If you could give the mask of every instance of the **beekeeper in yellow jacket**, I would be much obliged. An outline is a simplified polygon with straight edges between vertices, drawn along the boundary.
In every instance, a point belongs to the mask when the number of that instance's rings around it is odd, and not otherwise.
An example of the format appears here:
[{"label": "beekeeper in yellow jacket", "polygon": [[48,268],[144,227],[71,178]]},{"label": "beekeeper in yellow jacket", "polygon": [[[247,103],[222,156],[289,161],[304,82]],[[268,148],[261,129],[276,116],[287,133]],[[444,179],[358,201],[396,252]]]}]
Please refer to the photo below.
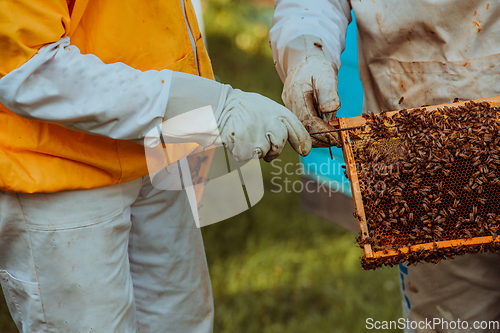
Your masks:
[{"label": "beekeeper in yellow jacket", "polygon": [[[436,1],[366,0],[318,0],[314,1],[296,0],[276,0],[273,27],[270,33],[270,41],[278,73],[284,82],[283,101],[298,117],[310,132],[328,130],[330,126],[324,121],[333,118],[340,105],[337,93],[337,77],[347,26],[351,19],[351,9],[355,13],[358,32],[359,71],[364,93],[363,111],[379,113],[383,110],[394,110],[453,102],[455,98],[466,100],[490,97],[500,95],[500,44],[497,39],[500,34],[499,5],[489,0],[466,1],[444,0]],[[498,332],[500,312],[499,303],[500,255],[489,253],[461,256],[435,265],[426,263],[413,266],[400,265],[404,312],[414,324],[405,327],[405,332],[449,332]],[[331,134],[313,135],[313,147],[338,145],[338,137]],[[447,326],[443,321],[454,322]],[[426,325],[430,321],[436,325]]]},{"label": "beekeeper in yellow jacket", "polygon": [[144,136],[170,118],[207,105],[212,107],[221,141],[231,148],[240,143],[250,144],[248,149],[233,149],[234,158],[242,160],[257,156],[270,160],[278,156],[288,140],[296,151],[305,156],[311,148],[310,136],[294,115],[285,108],[260,95],[243,92],[213,81],[212,69],[197,26],[190,0],[134,1],[42,0],[0,1],[0,280],[12,316],[21,332],[168,332],[193,333],[212,332],[213,304],[209,278],[200,231],[195,226],[184,191],[162,191],[153,187],[149,180],[143,144]]}]

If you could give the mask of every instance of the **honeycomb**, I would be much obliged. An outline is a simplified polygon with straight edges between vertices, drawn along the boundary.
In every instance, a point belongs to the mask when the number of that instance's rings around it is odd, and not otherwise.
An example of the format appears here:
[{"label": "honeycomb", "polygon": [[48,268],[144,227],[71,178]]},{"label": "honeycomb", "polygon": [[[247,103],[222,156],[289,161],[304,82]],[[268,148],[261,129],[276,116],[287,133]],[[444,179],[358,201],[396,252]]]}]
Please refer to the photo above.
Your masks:
[{"label": "honeycomb", "polygon": [[[462,106],[441,108],[431,111],[424,109],[402,110],[390,117],[385,113],[365,115],[366,125],[362,129],[348,131],[356,164],[368,233],[357,238],[360,247],[371,243],[372,251],[386,253],[391,249],[394,255],[374,258],[361,258],[364,269],[395,265],[401,262],[416,263],[422,261],[435,262],[457,255],[498,250],[500,246],[495,240],[500,232],[500,135],[500,110],[485,102],[479,103],[469,102]],[[460,240],[445,247],[437,247],[437,242]],[[484,237],[470,246],[464,241]],[[420,244],[434,244],[430,247],[414,247]]]}]

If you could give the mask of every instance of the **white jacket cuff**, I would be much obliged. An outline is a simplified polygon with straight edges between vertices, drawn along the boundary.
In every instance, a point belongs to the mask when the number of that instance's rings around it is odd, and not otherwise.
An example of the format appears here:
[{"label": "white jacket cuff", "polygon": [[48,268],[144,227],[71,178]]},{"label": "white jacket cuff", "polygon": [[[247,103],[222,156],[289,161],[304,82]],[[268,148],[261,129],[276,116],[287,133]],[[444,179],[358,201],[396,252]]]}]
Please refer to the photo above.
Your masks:
[{"label": "white jacket cuff", "polygon": [[269,41],[272,50],[276,68],[279,75],[283,82],[286,80],[286,72],[283,65],[284,56],[286,48],[289,42],[302,35],[311,35],[319,37],[324,43],[323,47],[325,47],[331,55],[334,63],[340,68],[340,56],[344,49],[345,45],[345,38],[347,27],[351,20],[351,16],[350,12],[351,8],[348,0],[317,0],[313,1],[297,0],[275,0],[275,10],[273,20],[273,26],[269,35]]}]

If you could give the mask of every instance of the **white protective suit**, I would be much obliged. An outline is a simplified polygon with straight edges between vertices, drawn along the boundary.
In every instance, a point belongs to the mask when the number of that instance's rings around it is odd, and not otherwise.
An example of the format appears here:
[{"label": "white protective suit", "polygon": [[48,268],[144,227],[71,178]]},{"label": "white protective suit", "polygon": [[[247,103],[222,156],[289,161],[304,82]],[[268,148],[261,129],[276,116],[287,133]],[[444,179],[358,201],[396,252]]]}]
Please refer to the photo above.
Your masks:
[{"label": "white protective suit", "polygon": [[[291,44],[295,45],[299,36],[306,36],[305,40],[318,41],[331,53],[331,60],[340,68],[340,55],[343,50],[346,28],[351,19],[351,8],[355,13],[358,29],[359,71],[364,90],[364,112],[377,112],[452,102],[456,98],[463,100],[482,98],[500,95],[500,44],[497,39],[500,34],[500,6],[495,2],[483,0],[473,1],[442,0],[438,1],[362,0],[318,0],[314,1],[294,0],[275,0],[274,25],[269,36],[278,73],[285,83],[284,94],[292,90],[285,80],[294,63],[289,63],[288,54],[295,52],[287,47]],[[410,319],[415,321],[436,318],[452,321],[467,321],[471,332],[498,332],[498,328],[474,329],[474,321],[500,320],[500,254],[489,254],[464,255],[453,260],[446,260],[437,265],[424,263],[413,266],[400,266],[405,311],[410,311]],[[438,326],[432,329],[417,329],[418,332],[460,332],[468,330],[445,329]],[[327,90],[332,86],[322,87],[316,83],[316,91]],[[311,70],[308,75],[313,77],[319,74]]]},{"label": "white protective suit", "polygon": [[[126,183],[93,189],[31,194],[0,192],[0,279],[13,318],[21,332],[153,332],[207,333],[212,331],[213,304],[208,273],[200,230],[196,228],[185,191],[163,191],[154,187],[147,176]],[[278,156],[288,139],[301,154],[308,154],[311,144],[308,133],[294,115],[282,106],[258,94],[245,93],[222,84],[196,76],[167,70],[141,72],[122,63],[105,64],[93,55],[84,55],[65,37],[55,43],[44,46],[30,60],[0,79],[0,102],[14,112],[23,117],[59,124],[71,129],[113,138],[140,142],[165,119],[208,105],[213,107],[216,126],[208,131],[196,119],[192,119],[191,126],[180,130],[183,142],[195,142],[207,146],[217,140],[224,142],[237,159],[249,159],[255,154],[268,160]],[[210,130],[219,131],[219,139]]]}]

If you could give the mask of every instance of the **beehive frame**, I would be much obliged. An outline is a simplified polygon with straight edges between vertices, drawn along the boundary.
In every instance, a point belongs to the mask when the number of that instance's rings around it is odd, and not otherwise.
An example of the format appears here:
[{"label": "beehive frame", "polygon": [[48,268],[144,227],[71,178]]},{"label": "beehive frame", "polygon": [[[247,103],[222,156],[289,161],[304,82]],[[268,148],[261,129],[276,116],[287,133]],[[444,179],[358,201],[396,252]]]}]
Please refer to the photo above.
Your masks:
[{"label": "beehive frame", "polygon": [[[346,172],[349,179],[355,208],[355,216],[357,220],[360,234],[360,244],[364,252],[364,256],[362,259],[363,268],[367,269],[381,266],[391,258],[399,257],[402,260],[392,260],[397,263],[404,260],[404,255],[411,252],[416,253],[421,253],[454,247],[467,246],[477,246],[477,252],[483,252],[492,249],[492,244],[500,246],[500,237],[486,236],[463,239],[463,238],[450,240],[436,241],[391,249],[384,249],[382,250],[374,248],[370,242],[366,241],[369,237],[369,228],[367,223],[360,184],[353,149],[353,145],[349,135],[349,130],[339,132],[341,139],[344,158],[346,166]],[[361,116],[360,117],[344,118],[338,118],[329,123],[340,128],[340,129],[354,127],[362,126],[366,124],[366,119]],[[452,107],[463,106],[469,101],[459,102],[425,107],[425,111],[431,111],[446,107]],[[496,97],[474,100],[475,103],[488,102],[491,107],[500,107],[500,96]],[[399,112],[397,111],[387,112],[387,116],[391,117]],[[416,109],[408,109],[407,111],[411,112]]]}]

